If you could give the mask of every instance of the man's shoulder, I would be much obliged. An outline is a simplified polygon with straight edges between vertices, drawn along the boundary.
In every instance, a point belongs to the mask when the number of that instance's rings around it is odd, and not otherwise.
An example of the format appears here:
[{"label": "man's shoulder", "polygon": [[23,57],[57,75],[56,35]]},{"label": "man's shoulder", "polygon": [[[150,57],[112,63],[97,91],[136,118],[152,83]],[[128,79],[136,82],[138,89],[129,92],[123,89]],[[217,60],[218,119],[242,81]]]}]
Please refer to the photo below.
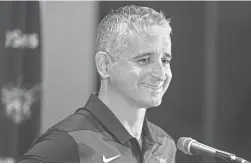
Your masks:
[{"label": "man's shoulder", "polygon": [[71,133],[77,134],[79,133],[84,134],[83,131],[91,132],[92,131],[97,131],[100,127],[95,118],[88,112],[83,109],[85,108],[81,108],[76,111],[82,110],[80,113],[76,112],[73,114],[67,117],[58,123],[51,127],[46,131],[39,137],[34,141],[29,150],[22,158],[20,158],[18,162],[79,162],[79,158],[78,145],[77,141]]},{"label": "man's shoulder", "polygon": [[[75,113],[67,117],[58,123],[51,127],[48,131],[58,130],[67,132],[68,133],[76,131],[84,130],[99,129],[100,127],[100,125],[93,115],[84,108],[79,108]],[[79,112],[80,111],[82,112]]]},{"label": "man's shoulder", "polygon": [[50,162],[48,163],[55,162],[78,162],[79,160],[77,146],[72,137],[65,132],[60,130],[49,130],[44,133],[38,138],[34,141],[27,153],[16,162],[20,162],[29,163],[31,162],[33,163],[40,162]]}]

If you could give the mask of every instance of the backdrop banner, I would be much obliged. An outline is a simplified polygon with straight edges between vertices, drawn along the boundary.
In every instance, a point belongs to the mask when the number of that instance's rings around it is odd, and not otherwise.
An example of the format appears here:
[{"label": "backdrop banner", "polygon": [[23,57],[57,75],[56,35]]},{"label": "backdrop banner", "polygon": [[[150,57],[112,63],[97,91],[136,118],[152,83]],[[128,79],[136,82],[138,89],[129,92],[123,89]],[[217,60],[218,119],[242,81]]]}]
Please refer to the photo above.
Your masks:
[{"label": "backdrop banner", "polygon": [[0,2],[0,84],[0,162],[11,162],[15,160],[26,152],[35,138],[39,135],[40,131],[41,89],[41,43],[40,20],[40,16],[39,1],[25,1],[15,2]]}]

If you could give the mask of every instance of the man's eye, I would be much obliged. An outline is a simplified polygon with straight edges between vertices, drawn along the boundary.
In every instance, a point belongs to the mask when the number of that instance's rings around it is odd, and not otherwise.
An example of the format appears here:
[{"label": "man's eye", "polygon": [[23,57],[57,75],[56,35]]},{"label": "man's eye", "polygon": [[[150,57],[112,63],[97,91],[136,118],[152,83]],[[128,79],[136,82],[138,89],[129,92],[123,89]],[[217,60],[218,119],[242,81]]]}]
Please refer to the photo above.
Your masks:
[{"label": "man's eye", "polygon": [[165,65],[170,63],[170,60],[166,59],[162,59],[163,64]]},{"label": "man's eye", "polygon": [[150,62],[148,61],[151,59],[147,58],[142,58],[144,59],[140,59],[139,58],[138,63],[142,64],[146,64]]}]

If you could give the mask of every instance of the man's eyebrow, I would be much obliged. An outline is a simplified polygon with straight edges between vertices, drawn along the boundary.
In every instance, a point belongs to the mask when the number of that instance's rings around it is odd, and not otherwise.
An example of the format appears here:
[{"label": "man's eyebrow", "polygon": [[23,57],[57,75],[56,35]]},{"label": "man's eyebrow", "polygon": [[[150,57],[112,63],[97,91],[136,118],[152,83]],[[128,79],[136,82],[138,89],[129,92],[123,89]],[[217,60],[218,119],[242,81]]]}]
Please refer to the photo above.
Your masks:
[{"label": "man's eyebrow", "polygon": [[[154,52],[143,52],[145,53],[141,53],[133,57],[133,59],[137,59],[145,56],[150,56],[154,55]],[[164,58],[165,57],[172,59],[172,54],[168,53],[165,52],[164,54]]]},{"label": "man's eyebrow", "polygon": [[142,53],[141,53],[133,57],[133,59],[137,59],[145,56],[150,56],[154,55],[154,52],[144,52]]},{"label": "man's eyebrow", "polygon": [[172,54],[168,53],[164,53],[164,56],[169,58],[172,59]]}]

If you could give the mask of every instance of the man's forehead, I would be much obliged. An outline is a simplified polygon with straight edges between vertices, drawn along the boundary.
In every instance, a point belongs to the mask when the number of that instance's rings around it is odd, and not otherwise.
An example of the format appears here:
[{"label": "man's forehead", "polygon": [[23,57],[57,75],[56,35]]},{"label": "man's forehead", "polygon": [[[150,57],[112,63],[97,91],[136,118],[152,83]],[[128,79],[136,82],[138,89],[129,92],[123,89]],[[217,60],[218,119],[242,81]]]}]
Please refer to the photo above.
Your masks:
[{"label": "man's forehead", "polygon": [[129,47],[127,48],[131,48],[136,49],[141,47],[142,48],[160,48],[167,50],[165,51],[169,51],[169,50],[171,46],[171,40],[170,35],[166,35],[162,33],[143,33],[139,34],[133,33],[129,39]]},{"label": "man's forehead", "polygon": [[163,44],[167,45],[170,44],[171,46],[171,40],[170,33],[167,28],[161,27],[157,26],[159,27],[152,26],[154,27],[149,27],[145,30],[140,33],[134,32],[136,31],[131,31],[129,34],[129,44],[131,41],[131,44],[153,44],[159,43],[157,44]]},{"label": "man's forehead", "polygon": [[169,39],[170,37],[170,32],[169,28],[160,26],[153,26],[146,28],[146,30],[144,32],[143,31],[141,35],[145,37],[150,38],[150,39],[153,38],[153,39],[157,37],[160,38],[165,38]]},{"label": "man's forehead", "polygon": [[132,30],[129,31],[128,39],[127,43],[127,47],[120,56],[120,57],[124,56],[125,57],[133,58],[143,53],[147,53],[160,54],[158,53],[165,54],[170,54],[171,56],[171,44],[170,33],[168,33],[168,30],[162,27],[152,27],[154,28],[149,28],[145,30],[147,32],[143,32],[139,33]]}]

